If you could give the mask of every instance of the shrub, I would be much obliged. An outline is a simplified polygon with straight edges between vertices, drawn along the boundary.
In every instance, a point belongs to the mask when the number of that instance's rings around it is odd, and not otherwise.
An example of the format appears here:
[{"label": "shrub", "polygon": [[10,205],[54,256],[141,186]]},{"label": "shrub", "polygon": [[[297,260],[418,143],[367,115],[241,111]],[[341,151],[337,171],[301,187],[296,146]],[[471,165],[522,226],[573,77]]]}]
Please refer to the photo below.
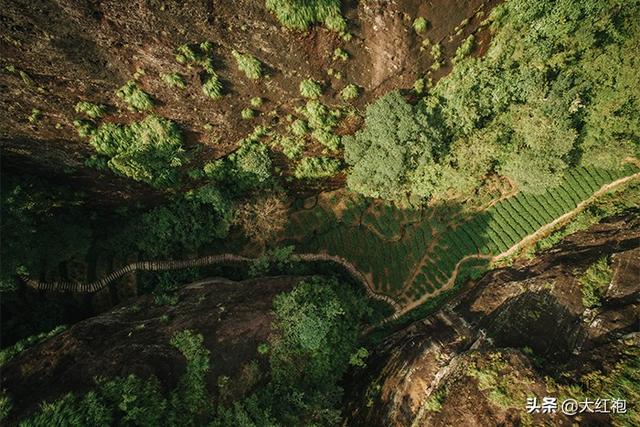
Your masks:
[{"label": "shrub", "polygon": [[293,159],[300,156],[304,149],[304,140],[301,138],[293,138],[285,136],[278,136],[274,141],[275,144],[279,145],[282,150],[283,154],[289,159]]},{"label": "shrub", "polygon": [[434,62],[439,62],[442,56],[442,47],[440,43],[437,43],[432,46],[431,51],[431,55],[433,58]]},{"label": "shrub", "polygon": [[37,123],[43,116],[43,114],[41,110],[34,108],[33,108],[31,113],[29,117],[28,116],[28,121],[33,124]]},{"label": "shrub", "polygon": [[251,55],[247,53],[241,53],[233,49],[232,54],[236,61],[239,70],[243,72],[249,79],[256,80],[260,78],[263,74],[262,63],[258,59]]},{"label": "shrub", "polygon": [[427,29],[428,25],[428,21],[423,17],[419,17],[415,19],[413,23],[413,27],[416,33],[420,34],[424,33]]},{"label": "shrub", "polygon": [[206,388],[205,375],[209,369],[209,351],[202,347],[203,337],[188,330],[174,334],[170,343],[179,350],[187,360],[186,370],[177,388],[173,390],[169,401],[164,397],[159,381],[154,375],[144,380],[132,375],[110,379],[96,379],[95,388],[80,398],[70,393],[50,403],[43,403],[38,411],[28,419],[21,421],[20,426],[33,427],[56,425],[76,425],[80,426],[97,425],[132,425],[147,426],[170,425],[195,425],[201,418],[209,416],[211,398]]},{"label": "shrub", "polygon": [[184,65],[191,64],[195,64],[203,68],[207,73],[214,73],[213,64],[213,60],[211,57],[213,46],[210,42],[206,41],[196,45],[191,45],[187,44],[179,46],[176,50],[176,61]]},{"label": "shrub", "polygon": [[606,290],[612,279],[612,270],[609,265],[607,257],[602,257],[586,269],[583,275],[578,278],[578,281],[581,286],[582,300],[584,307],[588,308],[592,308],[600,306]]},{"label": "shrub", "polygon": [[178,168],[183,164],[182,134],[175,123],[160,117],[151,115],[139,122],[135,122],[128,125],[122,125],[111,123],[102,124],[91,136],[89,140],[90,145],[102,156],[107,159],[107,164],[110,169],[123,176],[148,183],[155,187],[164,187],[174,185],[178,182]]},{"label": "shrub", "polygon": [[178,73],[164,73],[160,75],[162,81],[171,87],[177,87],[181,89],[186,89],[186,82],[182,76]]},{"label": "shrub", "polygon": [[76,129],[77,133],[82,137],[88,137],[94,132],[96,128],[95,124],[91,121],[82,119],[77,119],[79,120],[74,120],[73,124]]},{"label": "shrub", "polygon": [[257,108],[261,107],[263,103],[263,99],[260,97],[252,97],[250,101],[250,105],[255,108]]},{"label": "shrub", "polygon": [[299,88],[300,92],[303,97],[308,98],[314,99],[319,97],[322,93],[322,88],[320,84],[312,79],[309,78],[304,80],[300,83]]},{"label": "shrub", "polygon": [[425,80],[422,78],[418,78],[414,83],[413,90],[418,94],[422,94],[424,91],[426,86],[425,84]]},{"label": "shrub", "polygon": [[0,368],[4,366],[8,362],[23,351],[47,339],[60,333],[66,329],[65,325],[61,325],[48,332],[44,332],[21,340],[10,346],[0,350]]},{"label": "shrub", "polygon": [[306,31],[313,23],[323,23],[329,30],[341,33],[346,32],[346,23],[341,14],[341,7],[340,0],[311,0],[307,1],[291,0],[266,0],[266,6],[268,10],[275,14],[280,23],[286,27],[293,29]]},{"label": "shrub", "polygon": [[85,101],[81,101],[76,104],[75,109],[76,113],[82,113],[89,117],[94,119],[102,117],[106,111],[106,107],[103,105],[97,105],[90,102]]},{"label": "shrub", "polygon": [[347,101],[352,100],[358,97],[359,93],[359,89],[357,85],[353,84],[349,84],[343,88],[340,92],[340,96],[343,100]]},{"label": "shrub", "polygon": [[283,196],[278,193],[260,196],[253,200],[248,201],[239,205],[235,212],[234,221],[243,231],[245,236],[252,240],[263,242],[269,241],[285,229],[284,228],[287,222],[287,207]]},{"label": "shrub", "polygon": [[253,119],[255,116],[255,112],[253,109],[249,108],[245,108],[241,111],[241,115],[242,119],[247,120]]},{"label": "shrub", "polygon": [[307,124],[304,120],[298,119],[296,119],[290,126],[291,131],[294,135],[299,136],[304,136],[308,131],[309,130]]},{"label": "shrub", "polygon": [[205,94],[209,97],[213,99],[218,99],[222,97],[222,84],[216,72],[212,73],[205,73],[204,78],[202,85],[202,89]]},{"label": "shrub", "polygon": [[347,61],[349,58],[349,54],[344,50],[340,48],[336,48],[333,53],[333,59],[339,59],[343,61]]},{"label": "shrub", "polygon": [[394,91],[387,94],[368,107],[365,116],[365,127],[352,136],[343,137],[345,148],[345,161],[352,166],[346,182],[352,190],[367,196],[383,198],[389,200],[398,200],[411,190],[422,197],[426,197],[432,193],[432,174],[434,170],[434,162],[432,150],[439,145],[441,136],[431,126],[427,116],[407,103],[398,92]]},{"label": "shrub", "polygon": [[464,58],[468,56],[472,52],[474,45],[474,40],[475,40],[473,35],[469,35],[469,37],[457,48],[455,56],[452,61],[454,64],[460,61]]},{"label": "shrub", "polygon": [[128,109],[132,111],[144,111],[153,108],[153,100],[151,96],[138,87],[137,83],[133,80],[130,80],[116,92],[116,95],[122,99],[128,105]]},{"label": "shrub", "polygon": [[297,165],[294,172],[294,176],[299,179],[316,179],[329,177],[334,175],[340,170],[340,162],[339,160],[327,157],[305,157]]}]

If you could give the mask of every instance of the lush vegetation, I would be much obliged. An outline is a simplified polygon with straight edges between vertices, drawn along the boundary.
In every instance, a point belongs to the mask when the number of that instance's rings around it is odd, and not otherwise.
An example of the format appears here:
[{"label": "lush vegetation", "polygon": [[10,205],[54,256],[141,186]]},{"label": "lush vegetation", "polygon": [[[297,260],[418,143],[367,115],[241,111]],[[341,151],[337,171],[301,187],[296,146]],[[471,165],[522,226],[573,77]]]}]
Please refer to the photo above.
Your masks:
[{"label": "lush vegetation", "polygon": [[76,104],[75,109],[76,112],[84,114],[89,117],[95,119],[100,118],[104,115],[106,111],[106,107],[104,105],[100,105],[94,104],[90,102],[85,101],[81,101]]},{"label": "lush vegetation", "polygon": [[358,97],[359,95],[359,89],[357,85],[353,84],[349,84],[346,86],[340,91],[339,96],[345,101],[349,101],[354,99]]},{"label": "lush vegetation", "polygon": [[[74,425],[140,425],[144,426],[209,425],[218,426],[241,425],[335,425],[340,419],[339,403],[342,391],[338,382],[350,365],[363,366],[368,351],[357,346],[360,325],[370,314],[364,298],[347,285],[332,279],[314,277],[298,284],[292,291],[277,296],[274,302],[275,320],[273,326],[273,334],[268,343],[261,345],[259,354],[268,358],[267,381],[258,385],[254,384],[244,397],[234,402],[226,402],[223,392],[216,403],[206,383],[206,375],[210,368],[209,352],[203,345],[203,336],[188,330],[175,333],[170,342],[186,359],[186,368],[176,388],[166,392],[154,375],[144,379],[132,375],[113,378],[98,378],[93,389],[81,396],[70,393],[52,402],[42,404],[38,412],[20,423],[25,426]],[[217,383],[222,390],[227,379],[220,377]],[[253,364],[256,375],[262,375],[257,364]],[[3,412],[9,408],[3,397]]]},{"label": "lush vegetation", "polygon": [[298,30],[307,30],[311,24],[322,23],[330,30],[343,34],[346,30],[346,23],[341,14],[341,4],[340,0],[266,0],[266,6],[278,19],[286,27]]},{"label": "lush vegetation", "polygon": [[16,289],[16,274],[38,274],[43,262],[53,267],[66,260],[83,257],[89,249],[92,233],[87,219],[79,208],[84,204],[83,195],[63,186],[52,185],[41,179],[30,177],[3,177],[0,202],[2,222],[1,229],[2,239],[0,292]]},{"label": "lush vegetation", "polygon": [[327,157],[304,157],[297,165],[294,171],[294,176],[299,179],[314,179],[330,177],[336,174],[340,168],[340,161],[336,159]]},{"label": "lush vegetation", "polygon": [[161,117],[150,115],[141,121],[125,125],[110,123],[103,124],[90,136],[89,143],[99,153],[96,161],[121,175],[159,187],[165,187],[177,184],[179,177],[179,168],[184,162],[182,143],[182,135],[175,123]]},{"label": "lush vegetation", "polygon": [[269,343],[268,349],[263,348],[263,352],[269,352],[270,377],[267,384],[253,394],[221,410],[214,425],[335,425],[340,420],[340,412],[337,406],[340,402],[341,392],[338,382],[351,362],[359,359],[352,356],[364,353],[357,348],[358,325],[366,317],[367,309],[364,300],[349,287],[334,280],[314,278],[297,285],[293,291],[278,296],[274,302],[275,315],[274,334]]},{"label": "lush vegetation", "polygon": [[[421,203],[430,198],[469,198],[491,174],[507,177],[523,191],[534,195],[559,184],[566,169],[581,165],[620,169],[622,159],[637,154],[640,135],[637,118],[640,111],[640,101],[634,79],[638,58],[632,54],[640,34],[638,7],[628,3],[597,0],[588,2],[554,1],[532,2],[513,0],[500,5],[492,14],[493,41],[487,53],[481,58],[462,58],[472,49],[472,39],[468,39],[461,48],[456,65],[450,75],[442,79],[425,98],[413,108],[396,93],[389,93],[367,108],[364,128],[354,136],[345,138],[345,158],[351,166],[348,182],[350,188],[367,196],[379,197],[398,202],[408,198],[414,203]],[[434,60],[438,62],[441,52],[433,45]]]},{"label": "lush vegetation", "polygon": [[[374,203],[355,196],[336,198],[311,210],[305,210],[295,213],[284,237],[295,242],[300,251],[323,251],[344,257],[356,265],[361,272],[371,274],[375,289],[406,303],[439,291],[449,280],[456,265],[465,257],[471,255],[489,258],[507,250],[527,236],[575,207],[606,183],[636,171],[636,167],[628,166],[627,169],[611,171],[581,168],[569,170],[560,186],[536,195],[521,193],[500,201],[484,211],[462,212],[460,205],[444,204],[421,210],[395,208],[390,205]],[[460,278],[473,278],[487,269],[487,259],[469,259],[460,266],[458,272]]]}]

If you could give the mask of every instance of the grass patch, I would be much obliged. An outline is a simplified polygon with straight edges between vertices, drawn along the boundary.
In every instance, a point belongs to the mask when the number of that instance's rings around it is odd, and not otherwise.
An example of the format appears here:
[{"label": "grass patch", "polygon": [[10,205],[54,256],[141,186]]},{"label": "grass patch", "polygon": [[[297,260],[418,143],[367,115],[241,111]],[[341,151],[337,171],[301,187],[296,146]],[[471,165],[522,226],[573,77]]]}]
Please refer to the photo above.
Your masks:
[{"label": "grass patch", "polygon": [[90,102],[84,101],[79,101],[75,106],[75,110],[77,113],[81,113],[91,118],[95,119],[100,118],[104,115],[106,111],[106,107],[104,105],[100,105],[94,104]]},{"label": "grass patch", "polygon": [[233,57],[235,58],[238,69],[245,74],[248,78],[252,80],[256,80],[260,79],[263,75],[263,71],[262,64],[257,58],[247,53],[243,53],[233,50],[232,53]]},{"label": "grass patch", "polygon": [[583,275],[578,278],[581,288],[583,305],[587,308],[592,308],[601,306],[604,295],[612,279],[613,273],[608,261],[607,257],[602,257],[586,269]]},{"label": "grass patch", "polygon": [[256,113],[253,109],[249,108],[244,108],[241,112],[241,116],[243,120],[248,120],[253,119],[256,115]]},{"label": "grass patch", "polygon": [[160,75],[161,80],[169,86],[172,87],[176,87],[181,89],[185,89],[187,85],[185,80],[181,74],[175,72],[173,73],[164,73]]},{"label": "grass patch", "polygon": [[349,55],[346,51],[341,48],[336,48],[333,53],[332,57],[334,60],[338,59],[343,61],[347,61],[349,59]]},{"label": "grass patch", "polygon": [[353,84],[349,84],[343,88],[340,92],[339,94],[340,98],[344,100],[345,101],[349,101],[354,99],[358,97],[359,95],[359,89],[357,85]]},{"label": "grass patch", "polygon": [[315,99],[319,97],[322,93],[322,86],[316,81],[310,78],[309,78],[302,81],[299,86],[299,90],[301,95],[306,98]]},{"label": "grass patch", "polygon": [[207,72],[203,77],[202,89],[204,94],[213,99],[218,99],[222,97],[222,84],[217,73],[213,72]]},{"label": "grass patch", "polygon": [[129,110],[135,112],[149,110],[153,108],[154,104],[152,97],[141,89],[134,80],[130,80],[117,90],[116,95],[124,101],[127,105]]},{"label": "grass patch", "polygon": [[427,31],[428,25],[428,21],[423,17],[419,17],[414,20],[414,21],[412,26],[416,33],[421,34],[422,34]]},{"label": "grass patch", "polygon": [[468,56],[473,51],[475,39],[473,35],[469,35],[461,45],[457,48],[455,56],[452,60],[453,65],[454,64],[460,61]]},{"label": "grass patch", "polygon": [[330,177],[336,174],[340,168],[340,161],[336,159],[327,157],[305,157],[297,165],[294,172],[294,176],[299,179],[317,179]]},{"label": "grass patch", "polygon": [[340,0],[307,0],[303,1],[295,0],[266,0],[266,6],[268,10],[274,14],[283,26],[292,29],[305,31],[312,25],[316,23],[323,23],[329,30],[344,34],[347,27],[346,22],[341,14],[341,4]]}]

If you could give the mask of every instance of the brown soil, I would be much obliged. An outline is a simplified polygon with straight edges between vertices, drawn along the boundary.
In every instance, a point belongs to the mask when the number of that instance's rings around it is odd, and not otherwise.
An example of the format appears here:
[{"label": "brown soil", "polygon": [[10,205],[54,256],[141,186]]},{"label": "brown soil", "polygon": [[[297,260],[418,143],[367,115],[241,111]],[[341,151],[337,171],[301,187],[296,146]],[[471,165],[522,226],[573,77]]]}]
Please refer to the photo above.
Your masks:
[{"label": "brown soil", "polygon": [[[176,121],[185,131],[187,148],[202,146],[203,150],[187,168],[192,168],[234,151],[237,142],[259,124],[278,125],[278,120],[303,103],[298,92],[299,81],[310,76],[323,82],[326,89],[322,101],[332,106],[339,103],[333,96],[347,83],[356,83],[365,90],[354,106],[360,109],[386,91],[397,88],[410,88],[417,77],[426,74],[431,62],[428,52],[419,51],[423,36],[443,42],[445,58],[455,53],[455,48],[468,34],[477,30],[480,20],[474,17],[479,10],[489,11],[495,2],[451,2],[439,0],[426,3],[416,0],[405,2],[344,2],[344,12],[354,38],[346,43],[335,34],[321,27],[302,33],[282,29],[261,1],[165,2],[161,5],[140,1],[112,1],[71,3],[56,1],[35,5],[28,0],[3,1],[0,10],[0,67],[0,139],[5,170],[25,171],[58,179],[88,190],[97,206],[118,204],[134,197],[138,200],[153,199],[158,193],[147,186],[85,167],[83,162],[93,151],[76,133],[72,121],[80,116],[73,111],[80,99],[109,105],[107,121],[126,122],[142,117],[142,113],[130,113],[113,93],[139,69],[145,70],[138,80],[142,88],[156,99],[155,113]],[[185,43],[198,43],[205,40],[213,41],[215,66],[224,82],[225,97],[217,102],[207,98],[200,90],[200,69],[179,65],[174,58],[174,48]],[[250,52],[265,64],[268,76],[256,82],[250,81],[238,71],[231,55],[231,49]],[[304,193],[344,186],[344,176],[307,187],[305,183],[292,184],[293,191]],[[266,99],[256,120],[240,120],[240,112],[254,95]],[[181,72],[189,83],[187,89],[167,88],[158,75],[171,71]],[[419,37],[410,26],[416,16],[424,16],[432,23],[425,35]],[[335,47],[342,47],[352,56],[349,61],[332,60]],[[353,132],[361,123],[351,121],[338,126],[339,134]],[[33,125],[27,119],[34,107],[43,112],[43,118]],[[460,35],[451,37],[464,18],[472,18]],[[29,75],[25,81],[19,74],[5,71],[4,66],[13,66]],[[327,73],[330,67],[342,74],[340,81]],[[435,80],[449,71],[446,65],[433,76]],[[309,153],[319,153],[318,144],[310,143]],[[214,127],[210,132],[203,128],[207,123]]]}]

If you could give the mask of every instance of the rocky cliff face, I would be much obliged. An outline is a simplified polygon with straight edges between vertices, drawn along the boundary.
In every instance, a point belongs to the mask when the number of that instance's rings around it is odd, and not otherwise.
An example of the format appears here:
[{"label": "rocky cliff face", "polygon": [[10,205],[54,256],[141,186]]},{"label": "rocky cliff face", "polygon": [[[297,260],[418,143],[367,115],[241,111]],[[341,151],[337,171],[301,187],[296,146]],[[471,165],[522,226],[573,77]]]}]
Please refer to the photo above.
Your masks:
[{"label": "rocky cliff face", "polygon": [[[246,136],[257,124],[274,125],[302,103],[298,87],[301,79],[312,78],[324,83],[325,90],[322,99],[329,106],[340,102],[335,96],[348,82],[362,87],[362,96],[353,104],[360,108],[387,90],[412,87],[413,83],[430,65],[430,56],[421,51],[421,40],[410,27],[415,14],[425,14],[428,6],[417,0],[407,1],[343,2],[343,12],[353,36],[348,42],[322,27],[314,27],[308,33],[285,30],[266,8],[263,1],[246,0],[240,1],[110,1],[62,0],[39,2],[2,0],[0,4],[0,107],[0,139],[5,167],[25,169],[64,181],[70,180],[96,196],[95,203],[108,204],[134,197],[139,200],[156,194],[149,187],[106,173],[106,177],[83,164],[93,151],[74,129],[73,120],[80,117],[73,109],[78,101],[107,105],[107,122],[127,123],[141,118],[143,114],[129,112],[115,93],[128,80],[135,78],[139,86],[154,98],[154,113],[177,122],[184,132],[186,148],[202,147],[193,164],[221,157],[233,151],[238,140]],[[442,42],[445,55],[454,55],[457,46],[470,34],[477,31],[481,21],[495,3],[476,0],[452,5],[447,0],[428,5],[429,15],[434,17],[427,36],[434,42]],[[224,97],[214,101],[202,93],[202,70],[175,62],[176,48],[186,43],[212,42],[213,67],[222,79]],[[267,78],[250,81],[237,69],[232,50],[252,53],[265,65]],[[256,95],[266,100],[257,121],[241,120],[241,112]],[[161,74],[178,72],[185,77],[186,89],[170,87],[162,81]],[[338,46],[350,54],[349,61],[336,60],[332,55]],[[338,130],[343,133],[352,131],[357,124],[345,122]],[[34,109],[41,111],[38,120],[28,120]],[[449,71],[447,66],[435,73],[437,78]],[[464,20],[470,23],[461,30],[457,27]]]},{"label": "rocky cliff face", "polygon": [[215,394],[218,378],[224,376],[234,379],[228,398],[243,394],[242,382],[237,380],[250,361],[255,360],[264,363],[264,359],[258,357],[257,346],[266,341],[271,331],[272,300],[275,295],[289,290],[303,278],[297,277],[275,277],[236,282],[225,279],[208,279],[185,286],[179,292],[179,302],[174,305],[159,305],[154,303],[152,296],[146,295],[101,315],[78,323],[64,332],[23,352],[2,368],[2,385],[10,394],[13,402],[12,419],[21,419],[36,409],[41,401],[52,401],[71,391],[82,393],[93,386],[95,377],[109,378],[134,374],[144,379],[154,374],[166,389],[173,389],[184,372],[185,359],[169,341],[176,332],[188,329],[203,335],[205,347],[210,351],[211,368],[207,377],[208,388]]},{"label": "rocky cliff face", "polygon": [[[538,425],[547,422],[557,425],[570,425],[576,421],[584,425],[630,425],[639,418],[631,418],[630,424],[604,414],[583,414],[577,417],[567,417],[561,414],[526,414],[525,405],[527,396],[566,396],[569,385],[580,384],[588,398],[607,398],[591,395],[606,391],[580,382],[588,374],[615,375],[617,363],[627,359],[638,365],[640,338],[640,221],[637,217],[612,220],[573,235],[551,250],[528,262],[492,271],[476,285],[436,314],[388,337],[369,360],[366,374],[356,373],[349,383],[346,425],[389,426],[452,426]],[[611,274],[599,307],[588,309],[584,307],[582,278],[588,268],[604,257],[609,259]],[[625,393],[639,390],[637,378]],[[577,398],[583,395],[572,388],[569,396]]]}]

